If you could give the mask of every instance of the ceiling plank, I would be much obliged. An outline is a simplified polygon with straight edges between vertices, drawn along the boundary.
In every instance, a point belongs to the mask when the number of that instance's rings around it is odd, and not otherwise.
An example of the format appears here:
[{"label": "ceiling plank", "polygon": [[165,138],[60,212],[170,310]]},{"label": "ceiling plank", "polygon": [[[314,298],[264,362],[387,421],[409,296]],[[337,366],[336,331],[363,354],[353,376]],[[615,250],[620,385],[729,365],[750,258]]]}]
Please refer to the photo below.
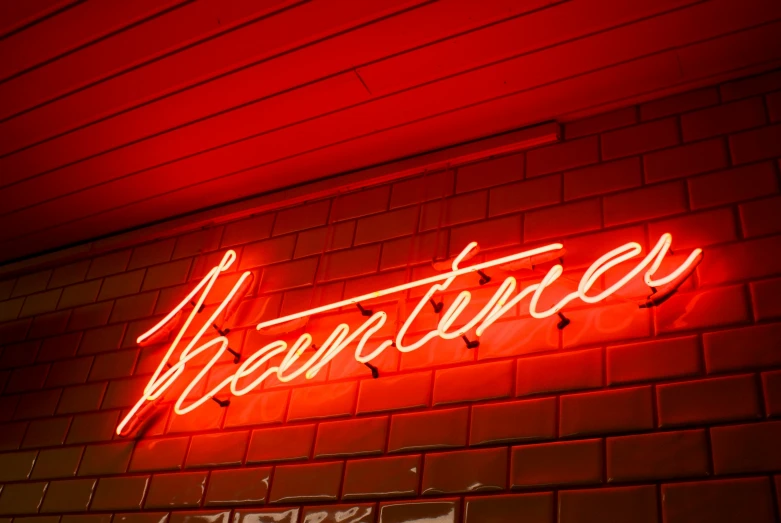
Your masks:
[{"label": "ceiling plank", "polygon": [[[326,147],[330,144],[434,115],[591,71],[640,56],[706,39],[757,21],[749,16],[742,17],[728,10],[729,4],[722,0],[681,10],[547,49],[386,97],[317,118],[303,118],[298,125],[281,126],[275,130],[199,154],[212,138],[210,130],[221,131],[205,124],[192,135],[182,134],[156,140],[151,153],[143,149],[144,143],[106,155],[3,189],[0,194],[8,203],[5,210],[25,225],[43,204],[58,214],[70,211],[76,214],[94,211],[102,205],[119,204],[151,197],[157,192],[164,192],[297,154],[308,148]],[[251,133],[259,116],[268,111],[271,118],[293,115],[300,100],[292,102],[278,109],[267,110],[261,106],[258,111],[232,114],[223,127]],[[672,27],[656,38],[648,38],[661,27]],[[360,94],[345,98],[347,106],[360,100]],[[71,195],[49,204],[38,203],[70,193]],[[696,30],[691,27],[692,21],[698,21]],[[732,20],[732,25],[723,23],[722,19]],[[109,184],[104,182],[113,177],[116,181]],[[338,87],[333,97],[338,99]],[[244,118],[245,126],[237,118]]]}]

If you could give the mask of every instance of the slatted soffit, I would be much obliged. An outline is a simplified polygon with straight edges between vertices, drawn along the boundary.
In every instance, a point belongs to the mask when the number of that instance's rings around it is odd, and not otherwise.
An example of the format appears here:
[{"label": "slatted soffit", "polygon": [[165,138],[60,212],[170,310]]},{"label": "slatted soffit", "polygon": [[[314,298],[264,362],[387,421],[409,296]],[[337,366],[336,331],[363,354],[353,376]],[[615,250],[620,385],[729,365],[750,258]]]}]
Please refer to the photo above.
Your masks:
[{"label": "slatted soffit", "polygon": [[543,121],[583,115],[776,66],[781,58],[781,3],[777,0],[484,0],[310,0],[194,0],[85,0],[32,0],[0,4],[0,261],[6,261],[245,197]]}]

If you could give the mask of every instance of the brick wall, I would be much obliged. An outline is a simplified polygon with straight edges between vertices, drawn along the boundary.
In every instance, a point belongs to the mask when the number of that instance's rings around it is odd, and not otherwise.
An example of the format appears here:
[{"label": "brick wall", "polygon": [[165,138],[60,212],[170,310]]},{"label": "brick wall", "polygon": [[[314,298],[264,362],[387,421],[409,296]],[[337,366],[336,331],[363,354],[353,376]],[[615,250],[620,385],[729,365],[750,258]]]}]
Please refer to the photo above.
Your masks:
[{"label": "brick wall", "polygon": [[[283,522],[455,521],[604,522],[778,521],[781,486],[781,233],[779,161],[781,154],[781,73],[776,71],[568,123],[558,144],[375,187],[15,277],[0,283],[0,522]],[[165,352],[162,345],[138,348],[133,340],[166,312],[232,247],[238,254],[237,269],[255,273],[251,295],[242,302],[228,338],[247,357],[262,341],[251,326],[260,320],[431,274],[431,257],[457,253],[468,241],[479,241],[488,260],[526,245],[561,240],[568,248],[565,277],[579,274],[602,253],[629,240],[648,246],[667,230],[674,235],[673,249],[705,248],[705,260],[679,293],[657,309],[639,309],[636,300],[648,291],[638,284],[601,304],[567,308],[571,324],[560,332],[554,320],[533,320],[523,306],[507,314],[471,351],[459,340],[432,342],[412,354],[389,349],[377,361],[379,380],[346,351],[312,380],[274,381],[222,408],[214,401],[185,416],[171,415],[172,390],[143,429],[126,439],[113,435],[119,419],[135,401]],[[312,318],[306,328],[321,340],[335,320],[360,324],[360,315],[351,309]],[[411,309],[422,294],[413,290],[407,298],[373,305],[395,317]],[[240,274],[235,270],[221,278],[207,305],[210,311]],[[497,270],[487,290],[466,277],[458,285],[473,288],[478,305],[502,278]],[[211,383],[236,369],[229,357],[211,370]],[[437,317],[427,308],[415,327],[428,331]]]}]

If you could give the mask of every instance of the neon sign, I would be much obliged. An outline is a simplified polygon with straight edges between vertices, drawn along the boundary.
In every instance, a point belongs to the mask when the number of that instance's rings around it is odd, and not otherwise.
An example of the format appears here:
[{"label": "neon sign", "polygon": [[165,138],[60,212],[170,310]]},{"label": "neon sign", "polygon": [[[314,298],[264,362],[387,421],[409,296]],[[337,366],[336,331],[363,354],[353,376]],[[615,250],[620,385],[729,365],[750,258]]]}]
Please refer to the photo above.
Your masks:
[{"label": "neon sign", "polygon": [[[160,403],[166,390],[182,375],[188,362],[210,350],[214,351],[208,362],[184,389],[174,405],[174,413],[181,415],[192,411],[212,399],[224,406],[229,402],[216,399],[216,395],[227,387],[232,395],[241,396],[251,391],[273,374],[280,382],[288,382],[302,375],[309,380],[346,347],[357,341],[354,356],[355,360],[368,366],[376,378],[377,370],[369,362],[391,347],[403,353],[417,350],[434,338],[452,339],[462,337],[470,349],[480,342],[469,340],[465,335],[474,329],[474,335],[478,338],[500,318],[528,296],[531,317],[540,319],[559,314],[562,318],[559,328],[565,327],[568,322],[561,312],[568,303],[577,299],[590,304],[599,302],[612,295],[645,270],[643,280],[653,291],[639,307],[658,306],[677,290],[702,260],[702,249],[694,249],[680,266],[664,277],[655,276],[670,248],[671,234],[663,234],[657,243],[637,265],[608,287],[598,292],[593,289],[601,276],[611,269],[640,255],[643,249],[637,242],[630,242],[612,250],[600,257],[585,271],[575,291],[568,293],[554,305],[544,310],[539,309],[541,295],[564,273],[561,263],[554,264],[541,280],[516,292],[517,280],[512,276],[507,277],[473,318],[456,329],[454,325],[471,300],[471,292],[462,290],[445,311],[432,300],[435,294],[446,290],[460,276],[477,273],[482,276],[481,283],[488,281],[484,269],[499,267],[509,270],[530,269],[539,264],[559,259],[565,251],[562,244],[555,243],[465,267],[460,265],[478,253],[477,244],[473,241],[445,266],[440,262],[433,267],[447,272],[259,323],[255,328],[268,334],[291,331],[302,327],[308,317],[347,306],[357,306],[367,319],[354,331],[345,322],[337,326],[326,340],[317,347],[310,333],[303,332],[290,347],[283,339],[265,345],[239,363],[240,355],[231,349],[225,332],[216,327],[216,319],[230,317],[252,284],[252,272],[244,272],[216,309],[184,347],[176,364],[170,361],[191,324],[202,310],[204,302],[220,274],[230,268],[236,259],[236,253],[230,249],[223,257],[179,304],[153,327],[138,337],[137,342],[144,345],[165,341],[179,324],[188,304],[192,308],[147,385],[142,396],[122,420],[116,430],[117,434],[126,435]],[[387,312],[363,309],[361,302],[424,286],[430,286],[396,334],[395,338],[382,340],[373,348],[367,348],[371,338],[386,324]],[[193,399],[185,405],[194,388],[203,381],[210,370],[228,352],[232,353],[238,369],[199,398]],[[437,327],[411,343],[404,340],[409,328],[424,307],[431,302],[440,317]],[[295,370],[290,369],[309,347],[315,352]],[[201,343],[206,332],[214,326],[220,335]],[[272,358],[283,354],[281,363],[261,370]]]}]

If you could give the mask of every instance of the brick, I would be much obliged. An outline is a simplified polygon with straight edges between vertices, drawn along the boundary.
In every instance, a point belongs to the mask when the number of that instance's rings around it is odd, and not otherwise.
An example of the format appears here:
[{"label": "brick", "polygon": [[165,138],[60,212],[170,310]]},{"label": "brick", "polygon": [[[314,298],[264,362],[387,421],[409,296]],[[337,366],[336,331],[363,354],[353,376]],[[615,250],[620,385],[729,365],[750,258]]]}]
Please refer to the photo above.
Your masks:
[{"label": "brick", "polygon": [[239,221],[227,224],[224,229],[221,241],[221,247],[224,248],[248,243],[270,237],[275,216],[274,212],[273,213],[252,217]]},{"label": "brick", "polygon": [[280,465],[276,467],[269,497],[269,503],[299,503],[309,501],[317,501],[336,500],[338,497],[344,464],[343,462],[333,462],[331,463],[295,465]]},{"label": "brick", "polygon": [[123,272],[126,268],[131,256],[131,250],[125,250],[101,256],[92,260],[86,277],[89,279],[99,278]]},{"label": "brick", "polygon": [[281,523],[297,523],[300,509],[296,507],[294,508],[286,508],[254,510],[236,510],[234,514],[234,523],[270,523],[274,522]]},{"label": "brick", "polygon": [[299,205],[295,207],[278,212],[273,230],[273,236],[276,236],[288,233],[325,225],[328,217],[330,206],[330,200],[322,201]]},{"label": "brick", "polygon": [[756,279],[781,273],[781,263],[778,258],[781,254],[781,235],[765,238],[745,241],[715,248],[708,251],[709,261],[698,268],[698,274],[702,284],[710,285],[749,279]]},{"label": "brick", "polygon": [[690,198],[692,209],[698,209],[738,202],[772,194],[778,192],[778,186],[773,166],[769,163],[760,163],[692,178],[688,180]]},{"label": "brick", "polygon": [[72,310],[70,320],[68,324],[68,330],[73,331],[82,330],[107,324],[112,311],[113,303],[109,301],[81,307]]},{"label": "brick", "polygon": [[774,371],[772,372],[767,372],[762,374],[763,389],[765,401],[765,408],[768,416],[781,416],[781,371]]},{"label": "brick", "polygon": [[[8,515],[37,513],[47,486],[47,482],[41,482],[29,483],[6,484],[0,494],[0,514]],[[18,522],[20,518],[15,518]]]},{"label": "brick", "polygon": [[781,72],[774,70],[763,74],[749,76],[721,84],[719,87],[723,100],[733,100],[775,90],[781,88]]},{"label": "brick", "polygon": [[28,338],[42,338],[56,335],[64,333],[68,324],[71,312],[69,309],[63,311],[53,312],[46,314],[37,315],[33,320],[29,327]]},{"label": "brick", "polygon": [[249,439],[249,432],[227,432],[225,433],[197,435],[193,436],[185,464],[185,468],[211,467],[242,464]]},{"label": "brick", "polygon": [[781,422],[776,421],[739,425],[716,427],[711,428],[711,444],[713,455],[714,472],[719,475],[724,474],[753,473],[770,472],[781,469],[781,449],[777,443],[781,438]]},{"label": "brick", "polygon": [[703,337],[705,356],[706,368],[709,373],[758,368],[781,365],[781,353],[778,349],[778,341],[781,337],[781,325],[775,324],[769,324],[721,331],[713,333],[706,333]]},{"label": "brick", "polygon": [[54,481],[49,484],[45,496],[41,509],[42,513],[82,512],[87,510],[97,479],[72,479],[70,480]]},{"label": "brick", "polygon": [[381,247],[380,245],[374,245],[328,254],[323,257],[323,265],[320,271],[319,277],[320,281],[329,281],[337,279],[349,278],[353,277],[377,272]]},{"label": "brick", "polygon": [[0,322],[4,322],[12,320],[18,318],[25,300],[24,298],[20,298],[6,301],[0,303]]},{"label": "brick", "polygon": [[644,155],[643,160],[646,182],[651,183],[690,176],[726,168],[728,166],[727,151],[723,139],[711,139],[683,145]]},{"label": "brick", "polygon": [[533,177],[555,172],[571,169],[599,161],[598,137],[587,137],[575,140],[570,140],[560,143],[531,150],[527,152],[527,177]]},{"label": "brick", "polygon": [[756,381],[753,375],[743,375],[671,384],[657,385],[657,404],[659,424],[662,428],[679,425],[718,422],[745,419],[759,418],[761,415]]},{"label": "brick", "polygon": [[381,241],[411,234],[415,232],[418,220],[418,207],[409,207],[363,218],[357,221],[355,236],[354,241],[354,246]]},{"label": "brick", "polygon": [[103,280],[93,280],[88,282],[69,286],[64,288],[58,303],[57,308],[62,309],[70,308],[96,302]]},{"label": "brick", "polygon": [[46,387],[52,387],[85,383],[92,364],[93,357],[85,357],[57,362],[52,365],[49,373],[46,378]]},{"label": "brick", "polygon": [[529,242],[549,238],[554,238],[600,229],[602,220],[602,212],[599,200],[593,199],[561,205],[548,209],[533,211],[526,214],[524,218],[524,241]]},{"label": "brick", "polygon": [[15,297],[24,296],[40,292],[46,289],[52,273],[52,270],[48,270],[22,276],[17,279],[12,292],[11,297]]},{"label": "brick", "polygon": [[372,499],[407,496],[413,496],[418,493],[418,489],[421,458],[417,455],[350,460],[346,463],[344,483],[342,491],[342,500],[367,498]]},{"label": "brick", "polygon": [[135,365],[140,351],[133,349],[97,355],[89,376],[89,381],[106,380],[132,376]]},{"label": "brick", "polygon": [[649,120],[663,117],[717,104],[719,103],[719,94],[716,87],[709,87],[701,89],[695,90],[648,102],[640,105],[640,114],[642,120]]},{"label": "brick", "polygon": [[152,316],[154,312],[158,297],[159,292],[149,292],[116,300],[115,304],[110,317],[110,323],[131,321]]},{"label": "brick", "polygon": [[361,414],[427,406],[430,404],[432,372],[422,372],[397,376],[384,377],[374,380],[361,380],[358,394],[357,413]]},{"label": "brick", "polygon": [[534,444],[512,447],[510,480],[512,489],[557,485],[599,484],[602,480],[603,458],[602,440],[582,440],[580,441]]},{"label": "brick", "polygon": [[271,468],[265,467],[256,467],[252,468],[227,470],[216,470],[211,472],[208,486],[203,506],[223,506],[257,504],[263,504],[266,498],[271,478]]},{"label": "brick", "polygon": [[554,507],[553,493],[540,492],[542,493],[490,496],[482,497],[472,496],[465,498],[464,523],[490,523],[504,521],[512,521],[520,516],[525,523],[548,523],[553,521]]},{"label": "brick", "polygon": [[512,394],[513,372],[513,364],[509,361],[501,361],[470,366],[439,370],[435,372],[433,395],[433,404],[438,405],[452,403],[497,398],[508,397]]},{"label": "brick", "polygon": [[23,439],[27,428],[27,422],[16,422],[14,423],[7,423],[0,425],[0,451],[15,450],[20,448]]},{"label": "brick", "polygon": [[12,291],[16,283],[16,279],[8,279],[0,282],[0,301],[10,299]]},{"label": "brick", "polygon": [[309,458],[312,451],[315,434],[315,425],[297,425],[293,426],[253,430],[247,454],[247,464],[252,463],[304,459]]},{"label": "brick", "polygon": [[99,409],[106,387],[106,383],[96,383],[69,387],[64,389],[58,406],[57,413],[62,414],[91,411]]},{"label": "brick", "polygon": [[448,237],[447,231],[435,231],[388,241],[383,244],[380,262],[380,271],[407,266],[430,261],[434,259],[442,259],[447,257]]},{"label": "brick", "polygon": [[[31,422],[26,433],[22,446],[24,448],[32,448],[62,445],[64,443],[71,421],[71,417],[62,417],[38,420]],[[51,408],[53,413],[54,407]]]},{"label": "brick", "polygon": [[[390,205],[391,209],[440,198],[453,194],[455,182],[455,170],[446,170],[448,171],[431,172],[409,179],[398,182],[393,184],[391,192]],[[475,180],[482,180],[482,176],[476,176]]]},{"label": "brick", "polygon": [[435,521],[438,523],[457,523],[460,510],[460,505],[459,500],[442,500],[427,502],[415,502],[403,501],[396,503],[388,502],[380,504],[380,513],[378,523],[400,523],[414,521]]},{"label": "brick", "polygon": [[352,414],[354,407],[357,390],[357,383],[352,382],[323,385],[297,388],[292,391],[288,415],[288,421],[323,418]]},{"label": "brick", "polygon": [[524,358],[519,359],[517,365],[516,396],[523,396],[541,393],[547,393],[600,387],[603,383],[603,360],[601,348],[581,351]]},{"label": "brick", "polygon": [[641,167],[639,158],[634,157],[569,171],[564,173],[564,201],[614,192],[640,186],[642,181]]},{"label": "brick", "polygon": [[752,305],[755,320],[759,321],[781,317],[781,303],[777,300],[777,296],[781,293],[781,278],[774,279],[756,282],[751,282],[750,287]]},{"label": "brick", "polygon": [[[524,155],[520,153],[487,160],[459,167],[456,176],[456,193],[461,193],[503,184],[522,179],[524,175]],[[432,180],[431,184],[437,188],[439,180]],[[430,190],[427,186],[423,190]]]},{"label": "brick", "polygon": [[459,408],[393,415],[391,420],[388,444],[388,452],[405,452],[413,450],[418,450],[438,448],[452,448],[466,446],[468,423],[468,408]]},{"label": "brick", "polygon": [[353,503],[345,505],[329,505],[309,507],[303,508],[302,523],[339,523],[343,521],[347,518],[350,523],[373,523],[376,518],[376,508],[374,504],[364,504]]},{"label": "brick", "polygon": [[497,322],[481,335],[478,353],[478,360],[498,358],[559,349],[559,332],[555,325],[559,322],[556,316],[548,319],[524,318]]},{"label": "brick", "polygon": [[481,250],[521,244],[521,223],[520,216],[508,216],[482,221],[478,223],[458,226],[451,229],[450,234],[450,241],[449,254],[453,256],[458,254],[471,242],[478,241]]},{"label": "brick", "polygon": [[26,297],[24,303],[18,317],[24,317],[38,315],[56,310],[59,299],[62,293],[62,289],[56,289],[37,294],[30,295]]},{"label": "brick", "polygon": [[100,301],[135,294],[139,292],[145,275],[145,270],[136,270],[138,271],[129,272],[109,277],[105,279],[101,288],[98,298]]},{"label": "brick", "polygon": [[295,288],[310,285],[314,282],[315,275],[317,268],[317,258],[313,257],[268,267],[264,271],[262,280],[260,284],[260,291],[266,293]]},{"label": "brick", "polygon": [[329,251],[347,248],[351,246],[354,237],[355,225],[354,221],[340,223],[326,227],[305,231],[298,233],[293,257],[296,258],[318,254],[324,251]]},{"label": "brick", "polygon": [[560,420],[559,431],[561,436],[578,436],[609,433],[648,430],[653,429],[654,424],[653,419],[652,392],[650,387],[638,387],[628,389],[612,390],[562,396],[560,402]]},{"label": "brick", "polygon": [[78,415],[74,417],[66,441],[69,444],[108,441],[112,439],[114,432],[119,420],[118,411],[109,411],[99,413]]},{"label": "brick", "polygon": [[0,454],[0,481],[5,482],[10,482],[23,480],[28,478],[32,470],[36,460],[37,452],[33,451],[24,451],[20,452],[10,452]]},{"label": "brick", "polygon": [[631,125],[637,122],[637,118],[638,112],[635,106],[620,109],[579,120],[571,122],[565,124],[565,130],[564,134],[568,140],[581,136],[598,133],[614,129]]},{"label": "brick", "polygon": [[702,368],[699,344],[696,336],[683,337],[659,340],[607,347],[607,381],[609,385],[666,379],[688,376],[700,373]]},{"label": "brick", "polygon": [[31,475],[31,479],[46,479],[74,477],[78,468],[84,447],[66,447],[62,448],[47,449],[40,451]]},{"label": "brick", "polygon": [[561,175],[553,175],[493,188],[490,192],[488,212],[489,216],[494,216],[522,211],[554,204],[561,202]]},{"label": "brick", "polygon": [[[671,248],[674,250],[706,247],[713,244],[731,241],[737,237],[734,213],[728,209],[719,209],[696,213],[692,213],[682,217],[666,220],[649,224],[649,238],[658,239],[662,234],[667,232],[671,234],[673,238]],[[708,266],[712,263],[715,256],[709,256]]]},{"label": "brick", "polygon": [[675,294],[665,302],[663,306],[656,309],[656,330],[661,333],[729,325],[748,321],[750,317],[745,290],[741,285],[688,293]]},{"label": "brick", "polygon": [[533,441],[551,439],[556,438],[556,400],[552,398],[546,398],[482,405],[476,405],[472,407],[469,441],[470,446],[485,444],[493,444],[524,441]]},{"label": "brick", "polygon": [[665,523],[689,523],[693,521],[734,522],[750,521],[757,523],[770,523],[774,521],[771,487],[768,478],[737,478],[728,480],[675,483],[662,485],[661,496]]},{"label": "brick", "polygon": [[197,231],[181,236],[177,238],[174,250],[171,258],[175,260],[182,258],[196,256],[219,249],[223,228],[220,226]]},{"label": "brick", "polygon": [[506,489],[508,452],[506,448],[496,448],[429,454],[425,457],[424,470],[421,486],[421,494],[426,495],[434,495],[452,493],[465,493],[481,491],[497,491]]},{"label": "brick", "polygon": [[609,132],[603,134],[601,143],[603,159],[610,159],[642,153],[675,145],[679,143],[678,128],[676,120],[672,118],[667,118]]},{"label": "brick", "polygon": [[296,241],[296,235],[287,235],[246,245],[243,249],[239,266],[240,270],[246,270],[292,259]]},{"label": "brick", "polygon": [[692,141],[724,134],[728,134],[762,125],[766,120],[764,106],[761,97],[755,97],[691,112],[681,116],[682,135],[685,141]]},{"label": "brick", "polygon": [[128,380],[116,380],[110,381],[101,405],[102,409],[107,409],[127,407],[132,407],[135,403],[143,394],[143,390],[149,381],[148,377]]},{"label": "brick", "polygon": [[172,255],[175,245],[177,239],[173,239],[163,240],[138,247],[134,250],[128,265],[128,270],[159,264],[171,260]]},{"label": "brick", "polygon": [[775,196],[741,204],[739,209],[741,224],[744,236],[748,238],[767,235],[781,232],[781,221],[776,219],[778,210],[781,205],[781,197]]},{"label": "brick", "polygon": [[761,160],[781,156],[781,125],[778,124],[744,132],[730,136],[729,141],[730,152],[733,160],[733,163],[737,165]]},{"label": "brick", "polygon": [[174,438],[152,439],[137,442],[129,466],[129,471],[133,472],[144,471],[173,470],[181,470],[189,442],[189,437],[176,437]]},{"label": "brick", "polygon": [[386,185],[378,187],[367,189],[340,196],[335,199],[331,211],[331,222],[337,222],[360,217],[381,212],[387,210],[390,196],[390,185]]},{"label": "brick", "polygon": [[488,191],[479,191],[425,203],[421,208],[418,231],[424,231],[485,219],[488,207]]},{"label": "brick", "polygon": [[765,97],[766,103],[770,117],[770,122],[777,122],[781,121],[781,91],[776,91],[776,92],[769,94]]},{"label": "brick", "polygon": [[140,509],[149,478],[148,476],[132,476],[126,477],[100,478],[90,508],[93,511],[137,510]]},{"label": "brick", "polygon": [[61,391],[57,389],[26,393],[21,396],[17,405],[14,416],[15,419],[29,419],[49,416],[53,415],[56,407],[59,400]]},{"label": "brick", "polygon": [[115,443],[96,445],[90,445],[86,447],[78,473],[79,476],[101,476],[113,474],[122,474],[126,472],[134,449],[134,441],[124,442],[120,441]]},{"label": "brick", "polygon": [[13,370],[5,389],[5,394],[33,390],[37,390],[42,388],[47,376],[49,369],[49,364],[40,364]]},{"label": "brick", "polygon": [[74,332],[72,333],[45,339],[41,344],[41,349],[38,353],[38,361],[48,361],[59,360],[65,358],[69,358],[75,355],[81,341],[81,332]]},{"label": "brick", "polygon": [[642,221],[685,212],[687,208],[686,193],[682,183],[674,182],[673,183],[661,184],[605,197],[603,201],[604,222],[606,226],[616,225],[638,221]]},{"label": "brick", "polygon": [[220,511],[193,511],[175,512],[171,514],[170,519],[168,519],[168,523],[191,523],[194,521],[201,521],[205,520],[216,523],[229,523],[230,510]]},{"label": "brick", "polygon": [[704,476],[709,476],[709,460],[707,439],[704,429],[625,436],[608,438],[606,442],[607,462],[607,482],[645,481]]},{"label": "brick", "polygon": [[185,283],[189,274],[192,261],[191,259],[183,259],[151,267],[147,269],[141,290],[144,291],[168,287]]},{"label": "brick", "polygon": [[[8,369],[12,369],[32,364],[36,359],[36,354],[40,353],[39,346],[43,343],[36,341],[28,341],[28,342],[9,344],[2,349],[2,356],[0,356],[0,368]],[[43,342],[44,347],[47,342]]]},{"label": "brick", "polygon": [[558,523],[614,522],[655,523],[659,520],[657,504],[657,495],[655,486],[635,486],[631,487],[595,489],[589,490],[573,490],[560,492],[558,500]]},{"label": "brick", "polygon": [[149,488],[143,508],[162,508],[193,507],[199,505],[204,494],[207,476],[207,472],[192,472],[184,473],[157,474],[153,476]]},{"label": "brick", "polygon": [[257,394],[248,394],[241,396],[235,396],[231,398],[231,402],[227,410],[224,427],[229,428],[277,423],[283,422],[288,401],[289,391],[285,390],[275,391],[267,390]]},{"label": "brick", "polygon": [[378,417],[376,418],[365,418],[321,423],[318,428],[314,451],[314,458],[341,456],[350,456],[372,454],[381,454],[385,448],[386,437],[388,432],[388,417]]}]

